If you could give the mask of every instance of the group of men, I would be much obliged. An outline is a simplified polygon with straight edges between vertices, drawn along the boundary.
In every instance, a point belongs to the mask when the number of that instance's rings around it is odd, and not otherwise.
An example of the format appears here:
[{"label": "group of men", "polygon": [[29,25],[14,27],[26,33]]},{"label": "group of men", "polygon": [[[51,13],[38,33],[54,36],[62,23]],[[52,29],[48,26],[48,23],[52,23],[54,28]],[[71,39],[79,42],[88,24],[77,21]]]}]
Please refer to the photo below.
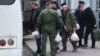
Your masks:
[{"label": "group of men", "polygon": [[[34,31],[35,29],[35,31],[39,31],[41,35],[42,36],[38,39],[36,39],[37,46],[37,50],[36,52],[37,54],[41,54],[41,56],[46,56],[46,48],[47,36],[49,36],[51,51],[51,56],[55,56],[57,51],[58,49],[59,51],[59,46],[58,48],[56,41],[55,43],[55,38],[57,34],[57,32],[60,32],[60,34],[62,37],[62,43],[63,49],[60,51],[65,51],[63,52],[67,51],[66,42],[67,44],[68,37],[73,47],[73,50],[71,51],[75,52],[76,51],[78,47],[77,45],[77,41],[72,41],[71,42],[70,37],[74,31],[77,31],[77,33],[79,37],[80,41],[79,39],[79,47],[82,46],[87,47],[88,40],[88,36],[90,32],[92,35],[93,31],[93,30],[96,26],[95,18],[91,9],[89,8],[85,8],[84,5],[85,4],[84,1],[80,1],[79,4],[79,6],[74,15],[74,13],[71,13],[70,9],[67,7],[66,3],[61,4],[62,9],[60,10],[58,5],[56,1],[52,1],[50,2],[46,2],[45,9],[41,10],[36,3],[32,2],[32,10],[31,17],[30,21],[31,25],[30,29]],[[92,40],[92,44],[91,48],[95,48],[95,40],[93,36],[91,35]],[[86,27],[84,41],[85,39],[84,44],[83,46],[82,42],[83,34],[84,30],[84,27]],[[80,29],[78,30],[76,30],[76,24],[77,22],[80,26]]]}]

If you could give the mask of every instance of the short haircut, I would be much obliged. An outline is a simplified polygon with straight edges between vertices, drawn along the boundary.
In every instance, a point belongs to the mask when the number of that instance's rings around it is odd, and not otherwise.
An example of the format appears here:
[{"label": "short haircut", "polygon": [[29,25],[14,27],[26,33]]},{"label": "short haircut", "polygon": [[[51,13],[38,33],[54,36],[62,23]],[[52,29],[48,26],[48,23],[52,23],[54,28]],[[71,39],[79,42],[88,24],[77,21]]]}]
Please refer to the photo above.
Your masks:
[{"label": "short haircut", "polygon": [[45,6],[49,6],[50,4],[50,2],[46,2]]},{"label": "short haircut", "polygon": [[39,5],[35,2],[31,2],[32,5],[38,6]]},{"label": "short haircut", "polygon": [[51,1],[51,4],[55,4],[57,7],[57,9],[59,9],[59,5],[58,4],[56,1]]},{"label": "short haircut", "polygon": [[66,3],[62,3],[61,6],[66,5]]}]

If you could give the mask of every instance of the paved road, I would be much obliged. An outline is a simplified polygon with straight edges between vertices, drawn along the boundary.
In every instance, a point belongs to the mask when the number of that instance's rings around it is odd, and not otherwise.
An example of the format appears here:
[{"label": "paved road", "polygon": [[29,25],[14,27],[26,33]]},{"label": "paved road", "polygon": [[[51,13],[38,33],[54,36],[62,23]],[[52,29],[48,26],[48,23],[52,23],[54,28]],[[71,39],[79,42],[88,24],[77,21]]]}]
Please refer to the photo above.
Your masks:
[{"label": "paved road", "polygon": [[[80,48],[76,51],[78,52],[72,52],[72,46],[68,40],[67,48],[67,52],[61,52],[57,53],[57,55],[55,56],[100,56],[100,42],[96,42],[96,48],[94,49],[89,48],[91,47],[91,40],[89,38],[89,43],[87,48]],[[31,49],[31,51],[35,52],[37,48],[36,47],[36,43],[34,38],[33,40],[29,40],[24,42],[28,45],[27,46]],[[34,56],[32,52],[30,52],[30,51],[27,47],[23,49],[24,51],[24,55],[22,56]],[[50,56],[50,48],[49,39],[47,42],[47,56]],[[60,48],[62,49],[62,44],[60,44]]]},{"label": "paved road", "polygon": [[33,56],[33,54],[26,45],[23,45],[23,56]]}]

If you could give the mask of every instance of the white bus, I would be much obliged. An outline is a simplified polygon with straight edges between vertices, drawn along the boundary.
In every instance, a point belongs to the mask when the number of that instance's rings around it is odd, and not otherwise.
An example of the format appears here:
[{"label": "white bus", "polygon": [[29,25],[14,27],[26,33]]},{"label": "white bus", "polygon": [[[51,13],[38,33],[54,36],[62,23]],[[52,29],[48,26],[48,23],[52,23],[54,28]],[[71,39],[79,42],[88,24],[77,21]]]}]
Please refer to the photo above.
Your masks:
[{"label": "white bus", "polygon": [[22,56],[22,13],[21,4],[21,0],[0,0],[0,56]]}]

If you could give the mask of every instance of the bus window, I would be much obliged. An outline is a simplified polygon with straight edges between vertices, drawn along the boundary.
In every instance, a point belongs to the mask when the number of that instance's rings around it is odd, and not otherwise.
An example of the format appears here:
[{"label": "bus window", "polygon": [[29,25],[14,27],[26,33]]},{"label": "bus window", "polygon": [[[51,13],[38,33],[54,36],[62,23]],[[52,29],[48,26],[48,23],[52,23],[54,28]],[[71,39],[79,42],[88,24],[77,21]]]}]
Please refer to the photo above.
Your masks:
[{"label": "bus window", "polygon": [[10,5],[14,3],[16,1],[14,0],[0,0],[0,5]]}]

